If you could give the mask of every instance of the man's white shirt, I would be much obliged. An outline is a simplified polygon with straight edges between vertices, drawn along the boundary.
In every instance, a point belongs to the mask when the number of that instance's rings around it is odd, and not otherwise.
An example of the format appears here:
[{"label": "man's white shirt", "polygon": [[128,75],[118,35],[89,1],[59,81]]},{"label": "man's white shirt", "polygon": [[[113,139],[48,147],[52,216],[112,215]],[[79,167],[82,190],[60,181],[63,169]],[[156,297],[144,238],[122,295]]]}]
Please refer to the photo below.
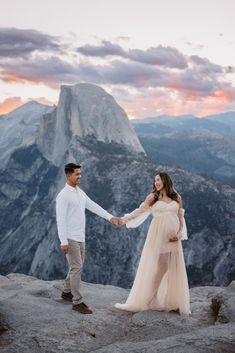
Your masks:
[{"label": "man's white shirt", "polygon": [[109,221],[113,216],[93,201],[87,196],[85,192],[78,187],[74,188],[67,184],[64,187],[57,196],[56,201],[56,214],[58,233],[61,245],[68,245],[68,239],[74,240],[80,242],[85,242],[85,226],[86,224],[85,209],[87,209],[101,217],[106,219]]}]

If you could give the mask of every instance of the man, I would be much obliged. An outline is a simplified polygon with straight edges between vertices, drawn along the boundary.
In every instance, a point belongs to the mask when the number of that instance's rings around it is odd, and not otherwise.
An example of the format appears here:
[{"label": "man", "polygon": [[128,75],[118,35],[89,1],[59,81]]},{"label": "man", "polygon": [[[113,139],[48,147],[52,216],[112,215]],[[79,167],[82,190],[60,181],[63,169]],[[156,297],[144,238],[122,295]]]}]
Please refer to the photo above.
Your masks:
[{"label": "man", "polygon": [[61,297],[65,300],[73,302],[72,309],[84,314],[91,314],[92,310],[83,302],[81,291],[81,277],[85,255],[85,208],[96,214],[106,219],[116,226],[119,224],[119,218],[114,217],[93,201],[78,187],[81,177],[81,166],[73,163],[68,163],[64,168],[67,180],[65,187],[61,190],[56,199],[56,214],[58,233],[61,244],[61,250],[66,256],[69,266],[69,271],[65,281],[63,291]]}]

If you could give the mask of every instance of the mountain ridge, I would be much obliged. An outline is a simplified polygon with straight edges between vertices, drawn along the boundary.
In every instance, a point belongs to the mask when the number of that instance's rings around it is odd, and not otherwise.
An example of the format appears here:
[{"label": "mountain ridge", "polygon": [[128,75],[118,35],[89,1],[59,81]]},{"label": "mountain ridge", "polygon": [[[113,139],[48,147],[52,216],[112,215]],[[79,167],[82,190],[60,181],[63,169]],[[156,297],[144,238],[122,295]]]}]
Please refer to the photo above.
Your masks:
[{"label": "mountain ridge", "polygon": [[[0,174],[0,220],[2,224],[0,242],[1,254],[0,263],[1,273],[6,274],[13,271],[25,273],[46,279],[63,278],[67,270],[66,261],[60,250],[55,217],[55,197],[66,182],[62,166],[67,162],[74,161],[82,163],[82,175],[81,186],[88,195],[111,213],[118,216],[131,211],[138,206],[152,189],[153,175],[158,171],[164,170],[172,176],[176,189],[182,196],[184,201],[189,234],[189,240],[183,244],[190,285],[205,284],[228,284],[234,276],[234,261],[231,246],[235,217],[234,188],[227,192],[225,186],[206,177],[201,176],[178,167],[153,162],[143,153],[117,141],[98,140],[96,135],[77,136],[76,129],[72,127],[72,107],[67,100],[64,116],[60,110],[60,139],[56,129],[57,117],[57,107],[49,108],[39,119],[36,115],[32,118],[37,122],[36,129],[32,134],[30,125],[22,125],[29,140],[25,143],[13,144],[18,133],[18,125],[12,129],[12,145],[5,166],[1,165]],[[87,259],[83,278],[90,282],[110,283],[127,288],[133,280],[147,232],[150,218],[138,229],[129,230],[125,228],[115,229],[110,224],[87,212]],[[73,118],[79,120],[79,110],[75,108]],[[89,101],[85,100],[82,104],[89,105]],[[95,116],[100,116],[100,110],[98,110]],[[19,119],[30,118],[22,115]],[[66,89],[70,98],[70,88]],[[205,248],[208,256],[203,255]],[[5,140],[5,147],[10,142]],[[226,218],[229,212],[230,218]]]}]

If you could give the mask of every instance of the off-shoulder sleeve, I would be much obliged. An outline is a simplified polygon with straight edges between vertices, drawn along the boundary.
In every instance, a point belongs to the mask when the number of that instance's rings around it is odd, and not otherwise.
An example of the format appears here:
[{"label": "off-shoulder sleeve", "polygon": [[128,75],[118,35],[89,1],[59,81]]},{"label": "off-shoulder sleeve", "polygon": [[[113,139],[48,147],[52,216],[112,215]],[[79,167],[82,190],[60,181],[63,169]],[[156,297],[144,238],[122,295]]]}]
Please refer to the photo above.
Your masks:
[{"label": "off-shoulder sleeve", "polygon": [[181,235],[181,240],[186,240],[188,239],[187,232],[187,228],[184,216],[185,212],[186,211],[182,208],[179,208],[178,215],[182,220],[183,226],[181,233],[182,237]]},{"label": "off-shoulder sleeve", "polygon": [[125,215],[122,219],[127,222],[126,225],[127,228],[135,228],[137,227],[145,221],[150,214],[151,212],[151,208],[147,203],[143,202],[140,206],[130,213]]}]

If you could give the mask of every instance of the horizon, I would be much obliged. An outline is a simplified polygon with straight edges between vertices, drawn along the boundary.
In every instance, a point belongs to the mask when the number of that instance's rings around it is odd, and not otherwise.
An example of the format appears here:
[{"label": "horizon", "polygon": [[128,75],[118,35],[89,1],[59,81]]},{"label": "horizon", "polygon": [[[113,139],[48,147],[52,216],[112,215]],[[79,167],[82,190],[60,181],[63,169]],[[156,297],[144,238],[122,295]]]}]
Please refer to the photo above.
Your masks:
[{"label": "horizon", "polygon": [[[1,9],[0,18],[0,114],[5,114],[31,100],[35,100],[43,104],[52,105],[57,103],[60,89],[60,85],[89,82],[98,85],[110,93],[125,111],[130,119],[143,119],[147,117],[166,115],[174,116],[191,115],[202,117],[235,110],[235,42],[233,35],[235,28],[233,17],[235,3],[231,0],[206,1],[180,0],[173,3],[169,0],[140,0],[137,5],[134,0],[121,0],[117,3],[106,0],[100,0],[98,4],[92,1],[70,0],[70,7],[65,0],[59,2],[43,0],[39,3],[23,0],[19,4],[12,0],[0,0]],[[213,17],[209,15],[213,8]]]},{"label": "horizon", "polygon": [[[175,118],[182,117],[186,117],[191,116],[192,118],[201,119],[205,119],[211,116],[214,116],[228,114],[235,114],[235,110],[233,111],[226,111],[213,114],[211,114],[203,116],[202,117],[190,114],[172,115],[165,114],[153,116],[147,116],[140,118],[134,119],[127,116],[129,120],[133,122],[136,121],[140,121],[158,118],[166,117]],[[50,107],[57,107],[58,101],[57,103],[53,103],[53,105],[45,104],[47,103],[42,103],[35,99],[33,99],[26,102],[25,102],[9,111],[9,112],[2,114],[0,114],[0,117],[10,114],[26,105],[31,103],[35,103]]]}]

